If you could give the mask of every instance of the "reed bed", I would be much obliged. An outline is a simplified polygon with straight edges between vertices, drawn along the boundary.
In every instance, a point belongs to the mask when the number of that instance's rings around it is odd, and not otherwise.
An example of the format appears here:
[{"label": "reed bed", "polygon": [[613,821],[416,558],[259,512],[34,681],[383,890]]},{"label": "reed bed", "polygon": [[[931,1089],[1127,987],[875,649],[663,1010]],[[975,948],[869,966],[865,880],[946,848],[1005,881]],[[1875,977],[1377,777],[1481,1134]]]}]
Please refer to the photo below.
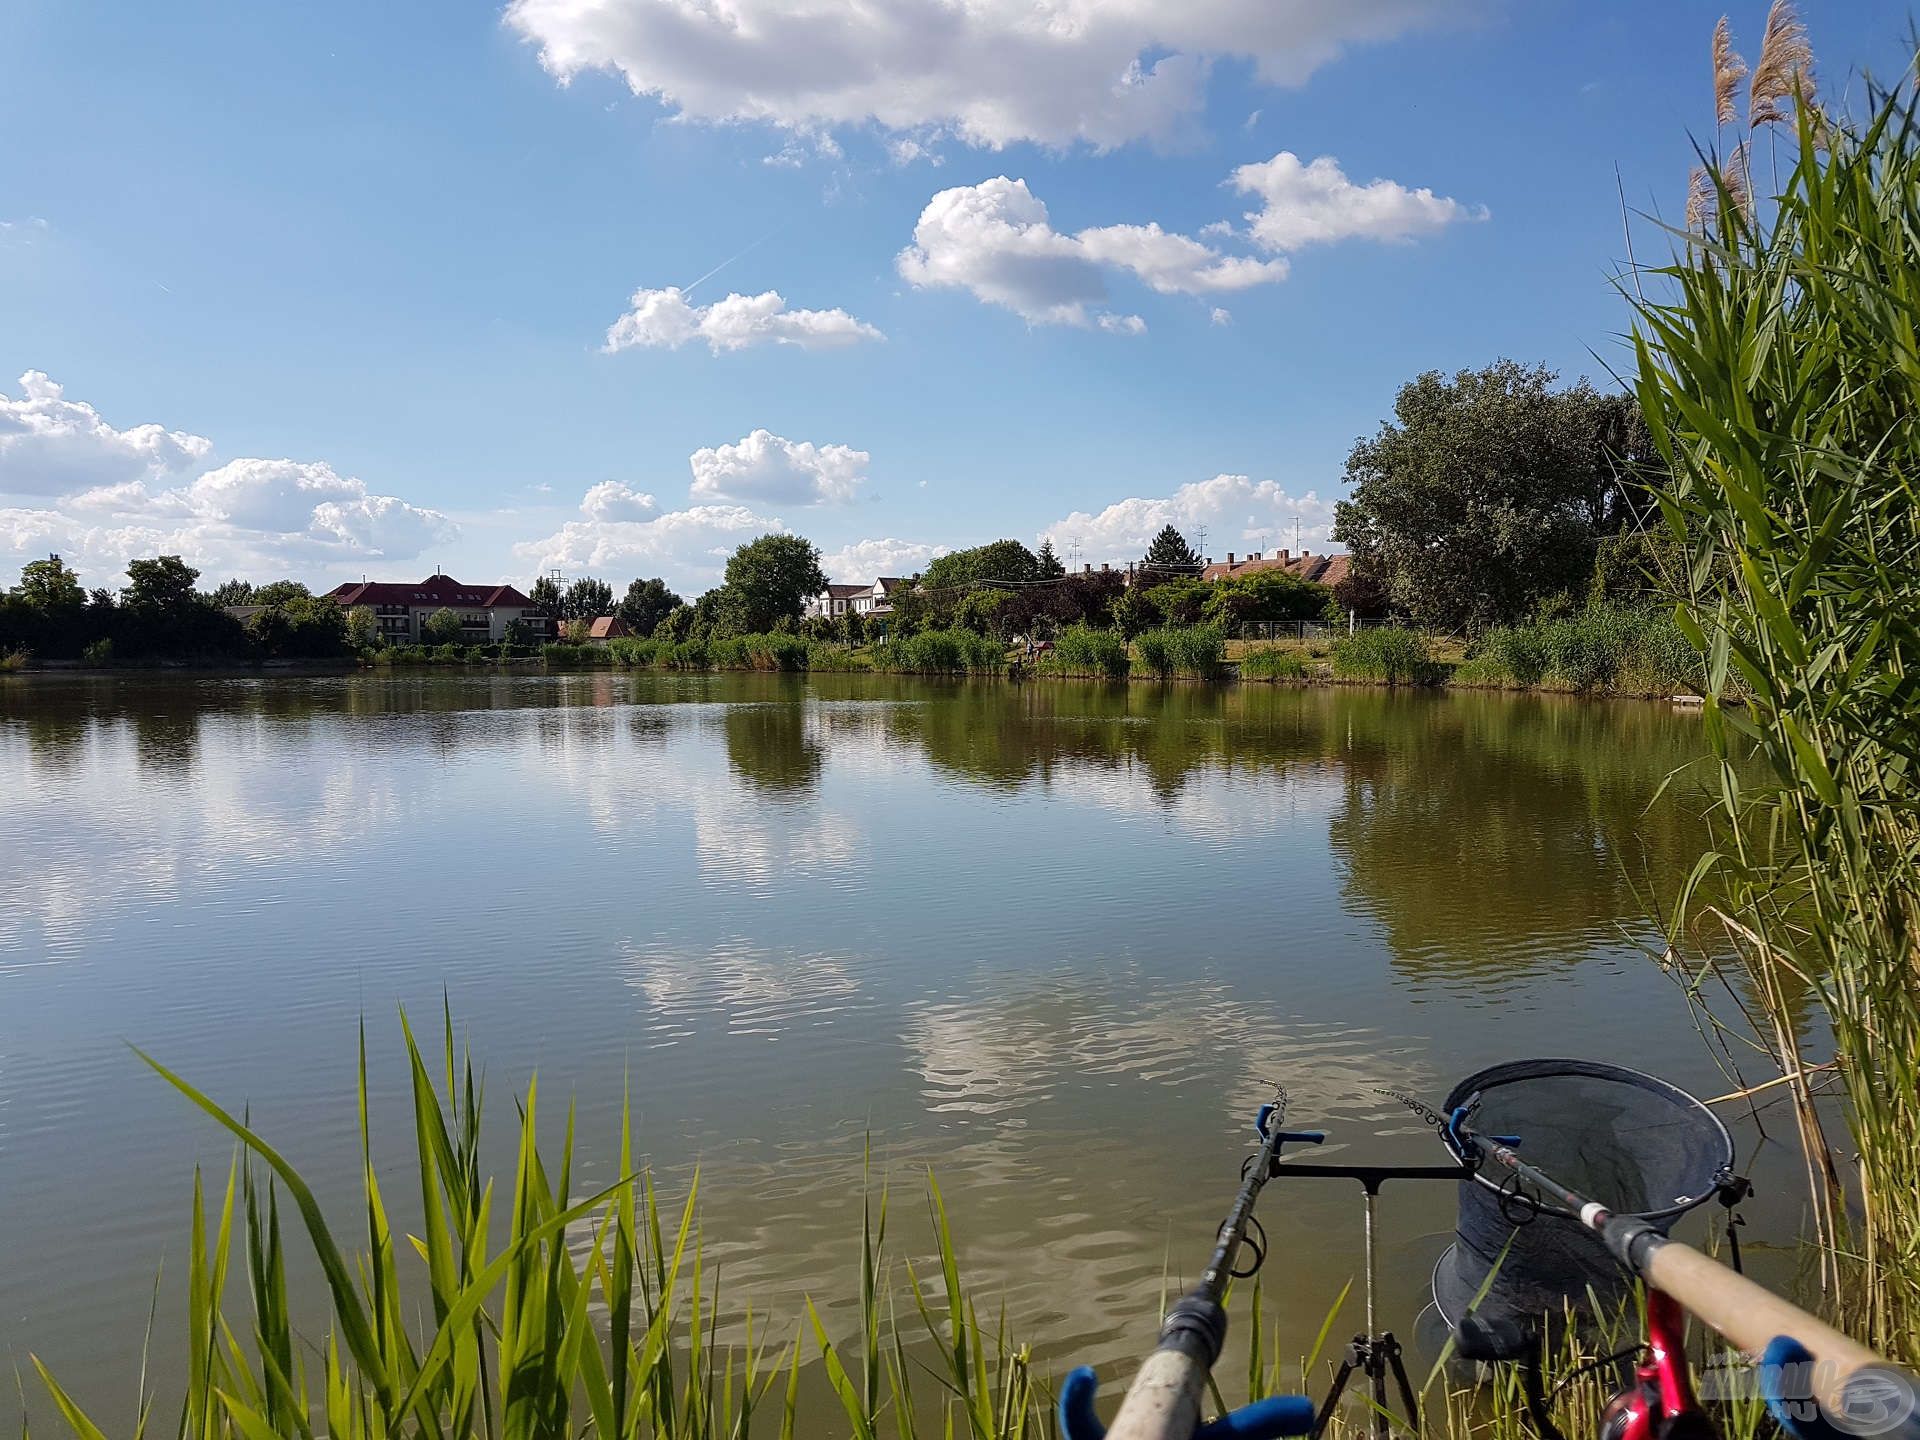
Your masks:
[{"label": "reed bed", "polygon": [[[577,1435],[638,1440],[735,1440],[843,1433],[858,1440],[1057,1440],[1054,1378],[1037,1364],[1003,1308],[987,1312],[965,1277],[938,1183],[926,1180],[931,1249],[920,1265],[892,1256],[889,1196],[867,1172],[854,1319],[831,1334],[811,1298],[800,1315],[773,1320],[723,1295],[698,1230],[698,1178],[674,1206],[637,1166],[629,1110],[623,1106],[614,1183],[579,1197],[571,1109],[557,1149],[542,1149],[537,1078],[517,1101],[518,1153],[509,1190],[481,1169],[484,1088],[445,1011],[438,1051],[424,1053],[402,1015],[422,1229],[397,1242],[371,1155],[365,1027],[360,1031],[360,1184],[351,1231],[329,1220],[302,1176],[248,1123],[154,1060],[146,1063],[239,1143],[224,1182],[210,1191],[194,1172],[185,1322],[174,1335],[189,1359],[173,1430],[183,1440],[373,1440],[490,1440]],[[1336,1356],[1329,1347],[1349,1295],[1336,1297],[1306,1354],[1289,1351],[1257,1279],[1244,1288],[1245,1358],[1215,1372],[1214,1403],[1223,1407],[1287,1390],[1323,1390]],[[1482,1388],[1448,1370],[1444,1353],[1426,1375],[1419,1403],[1453,1435],[1518,1440],[1526,1425],[1510,1380]],[[1572,1376],[1560,1414],[1582,1424],[1603,1404],[1612,1373],[1572,1374],[1578,1364],[1619,1347],[1606,1333],[1556,1341],[1555,1372]],[[297,1322],[285,1272],[294,1239],[303,1239],[326,1282],[327,1325],[315,1334]],[[103,1440],[107,1433],[59,1378],[33,1359],[47,1399],[77,1440]],[[1356,1387],[1328,1433],[1341,1440],[1370,1434],[1371,1412]],[[1749,1440],[1757,1431],[1757,1407],[1728,1410],[1727,1440]],[[143,1375],[134,1437],[143,1440],[158,1403]],[[1110,1377],[1109,1408],[1128,1375]],[[399,1264],[403,1243],[422,1264]],[[812,1366],[825,1387],[800,1383]],[[744,1339],[720,1344],[722,1327]]]},{"label": "reed bed", "polygon": [[1913,497],[1920,452],[1920,139],[1912,84],[1877,94],[1863,123],[1835,123],[1806,104],[1794,33],[1769,25],[1766,89],[1761,123],[1784,121],[1795,130],[1778,157],[1791,165],[1774,201],[1751,205],[1726,167],[1709,173],[1717,204],[1637,309],[1637,393],[1673,477],[1659,496],[1663,524],[1690,552],[1679,588],[1678,619],[1704,670],[1704,728],[1718,768],[1713,843],[1685,891],[1673,928],[1673,956],[1689,960],[1704,995],[1713,965],[1699,957],[1731,946],[1749,970],[1758,1011],[1729,1025],[1787,1075],[1801,1076],[1808,996],[1832,1032],[1851,1145],[1830,1142],[1803,1077],[1793,1080],[1828,1297],[1860,1337],[1907,1362],[1920,1361],[1920,821],[1914,778],[1920,759],[1920,514]]},{"label": "reed bed", "polygon": [[1207,680],[1219,678],[1225,671],[1226,641],[1224,631],[1216,626],[1166,627],[1145,631],[1136,638],[1135,644],[1141,667],[1162,680],[1176,678]]},{"label": "reed bed", "polygon": [[1420,632],[1381,625],[1335,639],[1332,649],[1332,671],[1336,679],[1397,686],[1438,684],[1445,676],[1434,661],[1428,639]]},{"label": "reed bed", "polygon": [[1038,673],[1063,676],[1126,679],[1132,673],[1128,645],[1124,637],[1116,631],[1074,624],[1061,631],[1052,652],[1041,656],[1035,667]]}]

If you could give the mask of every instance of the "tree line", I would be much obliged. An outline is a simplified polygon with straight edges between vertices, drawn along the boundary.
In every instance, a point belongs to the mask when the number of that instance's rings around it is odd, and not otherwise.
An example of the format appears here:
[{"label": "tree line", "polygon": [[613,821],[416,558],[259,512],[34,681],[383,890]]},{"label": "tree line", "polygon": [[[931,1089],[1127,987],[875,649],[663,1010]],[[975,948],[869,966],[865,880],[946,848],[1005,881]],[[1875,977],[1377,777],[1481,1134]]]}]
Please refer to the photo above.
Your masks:
[{"label": "tree line", "polygon": [[[1068,573],[1047,540],[1036,551],[1012,538],[943,554],[889,596],[888,633],[901,639],[929,629],[964,629],[996,640],[1049,636],[1074,625],[1117,631],[1129,640],[1156,626],[1287,624],[1323,617],[1396,615],[1420,626],[1471,634],[1563,613],[1586,603],[1651,597],[1676,556],[1652,538],[1650,483],[1664,473],[1633,397],[1599,392],[1584,379],[1561,388],[1553,371],[1504,359],[1478,370],[1422,373],[1399,388],[1391,418],[1354,445],[1344,468],[1350,496],[1337,504],[1332,536],[1352,553],[1352,572],[1332,591],[1276,569],[1210,583],[1199,580],[1203,559],[1173,525],[1164,526],[1137,563],[1135,586],[1122,571]],[[87,590],[58,556],[32,562],[0,600],[0,654],[23,652],[54,658],[322,658],[352,654],[382,644],[370,611],[342,609],[293,579],[258,585],[235,579],[200,592],[198,571],[175,555],[133,560],[121,591]],[[528,597],[575,641],[594,617],[616,614],[635,635],[706,641],[778,631],[859,644],[871,623],[859,614],[803,617],[807,602],[828,586],[817,545],[798,535],[769,533],[743,544],[729,557],[721,583],[688,602],[657,577],[633,579],[619,599],[606,579],[539,577]],[[460,643],[460,617],[449,609],[427,618],[422,637],[430,644]],[[245,624],[226,612],[229,606],[261,607]],[[528,645],[536,638],[523,626],[507,640]]]}]

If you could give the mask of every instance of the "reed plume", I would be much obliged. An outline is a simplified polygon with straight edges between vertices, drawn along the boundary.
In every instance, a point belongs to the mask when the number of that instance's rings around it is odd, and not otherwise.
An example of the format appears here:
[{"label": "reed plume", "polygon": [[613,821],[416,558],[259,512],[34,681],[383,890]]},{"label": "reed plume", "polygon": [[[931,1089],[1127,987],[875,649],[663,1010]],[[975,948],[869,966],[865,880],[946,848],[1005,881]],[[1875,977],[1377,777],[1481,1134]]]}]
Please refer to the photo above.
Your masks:
[{"label": "reed plume", "polygon": [[1719,178],[1728,200],[1737,213],[1750,219],[1752,214],[1749,148],[1747,142],[1743,140],[1735,145]]},{"label": "reed plume", "polygon": [[1713,36],[1713,75],[1717,125],[1732,124],[1737,118],[1736,98],[1738,82],[1748,74],[1744,60],[1732,49],[1728,17],[1723,15],[1717,25]]},{"label": "reed plume", "polygon": [[1805,30],[1790,0],[1774,0],[1769,12],[1762,48],[1749,85],[1748,118],[1750,129],[1788,119],[1792,107],[1782,108],[1784,103],[1796,97],[1804,101],[1811,97],[1813,57]]},{"label": "reed plume", "polygon": [[1705,166],[1697,166],[1690,172],[1685,210],[1685,227],[1690,232],[1704,233],[1708,228],[1710,219],[1717,212],[1717,196],[1711,177]]}]

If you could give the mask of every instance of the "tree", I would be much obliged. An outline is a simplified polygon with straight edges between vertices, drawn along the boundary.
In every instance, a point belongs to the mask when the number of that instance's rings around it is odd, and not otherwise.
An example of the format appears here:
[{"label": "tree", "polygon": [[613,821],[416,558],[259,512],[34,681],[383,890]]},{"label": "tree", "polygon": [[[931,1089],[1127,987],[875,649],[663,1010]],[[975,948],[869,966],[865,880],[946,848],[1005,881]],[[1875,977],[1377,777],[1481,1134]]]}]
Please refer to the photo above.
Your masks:
[{"label": "tree", "polygon": [[528,597],[533,607],[542,614],[557,620],[563,618],[564,595],[558,581],[550,575],[542,575],[534,581],[529,590]]},{"label": "tree", "polygon": [[46,559],[31,562],[23,567],[19,582],[13,593],[25,605],[45,616],[56,616],[76,612],[85,604],[86,596],[74,572],[55,554]]},{"label": "tree", "polygon": [[234,578],[221,583],[211,594],[212,603],[223,608],[249,605],[254,603],[255,588],[251,583],[239,578]]},{"label": "tree", "polygon": [[354,649],[365,649],[374,645],[378,637],[378,628],[373,610],[365,606],[354,606],[346,612],[346,640]]},{"label": "tree", "polygon": [[1199,574],[1203,566],[1203,559],[1193,549],[1182,534],[1172,524],[1166,524],[1150,544],[1141,564],[1150,577],[1160,579]]},{"label": "tree", "polygon": [[1145,589],[1145,598],[1166,625],[1189,626],[1200,622],[1204,608],[1213,595],[1213,586],[1190,576]]},{"label": "tree", "polygon": [[[925,573],[925,588],[939,599],[940,592],[962,589],[980,581],[1024,583],[1038,578],[1038,560],[1024,544],[1012,539],[1001,539],[982,546],[949,553],[932,559]],[[958,604],[958,596],[953,596],[950,603]]]},{"label": "tree", "polygon": [[[285,604],[296,599],[311,598],[311,592],[305,584],[288,578],[257,587],[253,592],[250,601],[238,602],[265,605]],[[219,603],[216,592],[215,603]]]},{"label": "tree", "polygon": [[562,640],[566,643],[577,646],[586,644],[589,640],[591,629],[590,621],[584,617],[574,617],[564,622],[560,631]]},{"label": "tree", "polygon": [[697,613],[695,605],[681,604],[655,625],[654,637],[676,643],[692,638],[693,627]]},{"label": "tree", "polygon": [[531,645],[534,638],[532,628],[524,618],[516,617],[504,627],[502,639],[506,645],[522,647]]},{"label": "tree", "polygon": [[1065,566],[1057,557],[1050,538],[1045,538],[1036,557],[1036,579],[1053,579],[1063,577],[1066,573]]},{"label": "tree", "polygon": [[838,639],[849,645],[860,645],[866,637],[866,621],[860,612],[849,609],[838,618]]},{"label": "tree", "polygon": [[[278,658],[324,658],[339,655],[346,649],[349,633],[349,617],[331,598],[310,596],[303,586],[294,586],[298,593],[283,589],[277,592],[284,598],[267,605],[247,621],[247,632],[262,655]],[[365,612],[370,623],[371,612]]]},{"label": "tree", "polygon": [[615,613],[636,636],[650,636],[663,618],[683,603],[681,597],[671,591],[660,578],[632,580]]},{"label": "tree", "polygon": [[175,555],[129,561],[126,569],[129,581],[123,592],[123,600],[127,608],[146,618],[178,618],[188,613],[202,601],[195,587],[200,572]]},{"label": "tree", "polygon": [[421,626],[422,642],[438,645],[459,643],[462,633],[462,623],[459,614],[450,608],[442,607],[428,616]]},{"label": "tree", "polygon": [[1160,615],[1141,586],[1127,587],[1112,604],[1111,615],[1113,625],[1125,639],[1130,641],[1141,632],[1159,623]]},{"label": "tree", "polygon": [[894,588],[889,598],[892,613],[887,619],[887,633],[889,639],[903,639],[912,637],[927,628],[930,618],[930,606],[925,592],[917,583],[909,582]]},{"label": "tree", "polygon": [[1319,618],[1324,613],[1331,596],[1329,589],[1282,570],[1265,570],[1209,585],[1209,593],[1201,608],[1206,620],[1232,626],[1243,624],[1290,624]]},{"label": "tree", "polygon": [[1378,578],[1394,608],[1438,629],[1472,630],[1524,620],[1547,598],[1585,592],[1598,541],[1638,515],[1652,452],[1631,399],[1601,395],[1583,380],[1556,392],[1554,371],[1503,359],[1479,371],[1427,372],[1400,387],[1392,420],[1354,446],[1345,470],[1352,497],[1337,505],[1333,538],[1349,546],[1356,567]]},{"label": "tree", "polygon": [[828,582],[820,564],[820,551],[812,543],[797,535],[768,534],[739,546],[727,562],[721,607],[725,626],[734,633],[762,633],[783,616],[798,619],[805,601],[824,589]]},{"label": "tree", "polygon": [[613,612],[613,589],[608,582],[591,577],[583,577],[568,586],[561,600],[561,616],[566,619],[593,619]]}]

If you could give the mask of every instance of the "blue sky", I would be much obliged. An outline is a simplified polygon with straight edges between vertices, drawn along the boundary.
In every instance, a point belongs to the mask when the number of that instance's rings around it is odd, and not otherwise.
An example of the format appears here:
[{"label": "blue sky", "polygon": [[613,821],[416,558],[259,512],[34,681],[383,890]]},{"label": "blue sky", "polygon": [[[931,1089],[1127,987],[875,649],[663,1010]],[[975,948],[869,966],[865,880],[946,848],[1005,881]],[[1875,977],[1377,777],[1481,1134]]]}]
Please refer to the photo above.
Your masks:
[{"label": "blue sky", "polygon": [[[1050,533],[1092,562],[1128,559],[1158,523],[1205,524],[1210,553],[1323,545],[1347,448],[1384,418],[1402,379],[1508,356],[1599,376],[1628,322],[1611,280],[1624,256],[1615,166],[1634,208],[1679,211],[1694,137],[1711,127],[1707,53],[1719,5],[1496,0],[977,0],[963,13],[952,0],[516,0],[516,4],[129,5],[12,0],[0,68],[0,481],[0,582],[51,549],[108,584],[129,555],[178,549],[214,577],[410,577],[439,565],[464,578],[529,580],[543,568],[704,588],[733,544],[777,525],[816,539],[845,580],[919,567],[936,548]],[[1909,12],[1899,4],[1809,0],[1802,7],[1829,99],[1902,68]],[[1730,12],[1737,46],[1757,53],[1766,7],[1744,0]]]}]

